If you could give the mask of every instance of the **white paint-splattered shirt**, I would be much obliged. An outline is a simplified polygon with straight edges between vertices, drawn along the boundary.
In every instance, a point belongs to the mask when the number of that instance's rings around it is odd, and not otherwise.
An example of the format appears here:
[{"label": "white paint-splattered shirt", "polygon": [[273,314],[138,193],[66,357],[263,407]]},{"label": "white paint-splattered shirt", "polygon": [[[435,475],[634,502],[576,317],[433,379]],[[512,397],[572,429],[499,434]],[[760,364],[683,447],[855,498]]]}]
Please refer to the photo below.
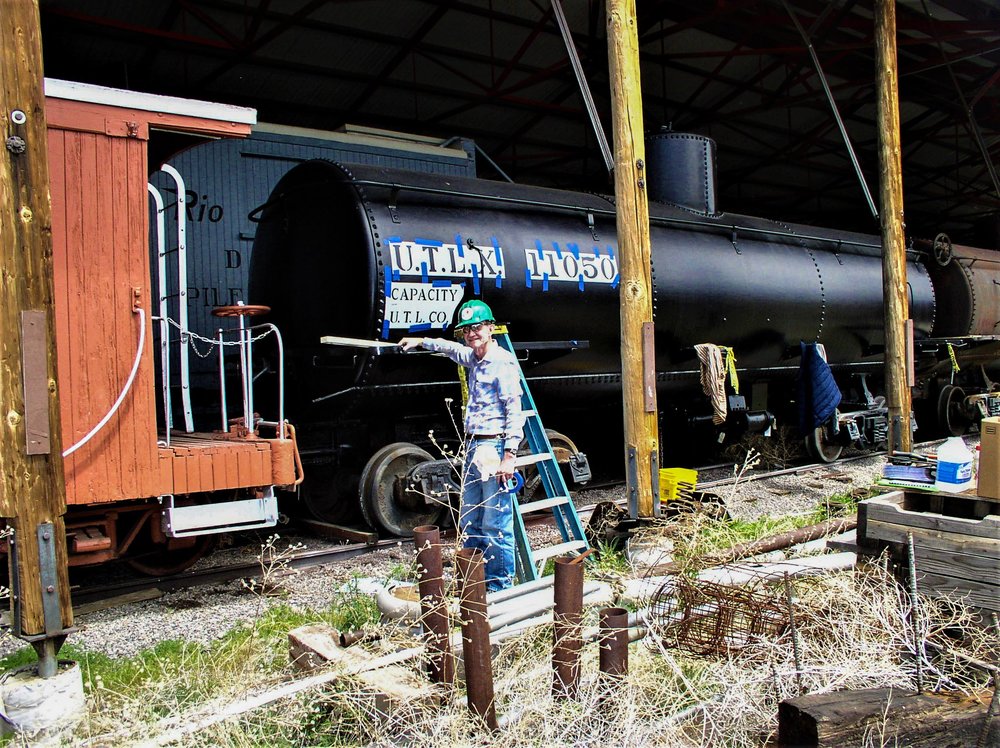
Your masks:
[{"label": "white paint-splattered shirt", "polygon": [[469,402],[466,408],[464,428],[467,435],[503,435],[505,449],[517,451],[523,435],[524,416],[521,407],[520,369],[514,355],[493,342],[488,346],[485,357],[477,359],[472,348],[462,343],[440,338],[424,338],[422,347],[445,354],[454,361],[468,369]]}]

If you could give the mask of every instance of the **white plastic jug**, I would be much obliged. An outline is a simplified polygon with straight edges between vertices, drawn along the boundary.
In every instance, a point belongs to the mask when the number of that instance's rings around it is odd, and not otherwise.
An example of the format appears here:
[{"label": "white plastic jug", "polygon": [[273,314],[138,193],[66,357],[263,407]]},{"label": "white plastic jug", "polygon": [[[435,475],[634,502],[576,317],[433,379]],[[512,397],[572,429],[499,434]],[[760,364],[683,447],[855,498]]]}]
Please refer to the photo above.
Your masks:
[{"label": "white plastic jug", "polygon": [[935,487],[940,490],[948,492],[962,492],[974,486],[973,471],[973,455],[960,437],[949,437],[937,451],[937,471]]}]

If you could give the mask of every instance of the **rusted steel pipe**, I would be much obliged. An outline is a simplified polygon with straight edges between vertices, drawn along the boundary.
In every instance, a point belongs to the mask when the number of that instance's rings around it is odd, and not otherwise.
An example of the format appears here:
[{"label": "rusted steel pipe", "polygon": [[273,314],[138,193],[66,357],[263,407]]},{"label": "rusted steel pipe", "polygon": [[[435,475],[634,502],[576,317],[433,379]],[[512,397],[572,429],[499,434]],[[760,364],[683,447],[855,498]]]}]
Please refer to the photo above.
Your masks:
[{"label": "rusted steel pipe", "polygon": [[599,661],[599,669],[602,675],[605,693],[602,699],[608,697],[616,684],[623,680],[628,671],[628,649],[629,637],[628,610],[618,607],[603,608],[599,614],[601,631]]},{"label": "rusted steel pipe", "polygon": [[[782,549],[828,536],[850,531],[856,528],[858,523],[857,514],[849,517],[832,519],[823,522],[737,545],[718,553],[700,559],[698,565],[702,568],[730,563],[747,557]],[[683,566],[671,561],[656,566],[648,570],[648,575],[671,574],[683,571]]]},{"label": "rusted steel pipe", "polygon": [[578,693],[580,668],[579,661],[582,640],[581,636],[583,593],[583,564],[575,563],[573,557],[563,556],[555,559],[554,585],[554,626],[553,665],[554,673],[552,693],[555,698],[576,698]]},{"label": "rusted steel pipe", "polygon": [[456,553],[456,560],[461,588],[460,608],[467,695],[469,709],[483,719],[489,729],[497,730],[497,723],[494,698],[489,622],[486,601],[484,560],[482,550],[473,548],[463,548]]},{"label": "rusted steel pipe", "polygon": [[450,626],[448,610],[443,591],[443,569],[439,528],[432,524],[414,528],[414,542],[417,549],[418,584],[423,624],[430,658],[428,663],[429,675],[432,682],[450,685],[454,683],[455,665],[450,643]]}]

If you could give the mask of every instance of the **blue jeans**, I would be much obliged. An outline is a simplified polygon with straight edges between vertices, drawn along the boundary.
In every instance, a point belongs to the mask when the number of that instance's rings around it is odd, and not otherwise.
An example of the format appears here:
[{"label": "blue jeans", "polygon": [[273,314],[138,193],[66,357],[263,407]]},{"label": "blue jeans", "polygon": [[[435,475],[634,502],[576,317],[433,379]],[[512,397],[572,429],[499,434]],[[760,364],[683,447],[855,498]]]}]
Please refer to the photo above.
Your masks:
[{"label": "blue jeans", "polygon": [[484,553],[486,585],[488,593],[512,586],[515,573],[515,550],[513,508],[515,495],[502,490],[495,475],[484,481],[478,466],[471,461],[477,448],[490,447],[496,450],[499,458],[503,457],[503,439],[467,439],[463,471],[463,488],[459,524],[464,540],[463,547],[480,549]]}]

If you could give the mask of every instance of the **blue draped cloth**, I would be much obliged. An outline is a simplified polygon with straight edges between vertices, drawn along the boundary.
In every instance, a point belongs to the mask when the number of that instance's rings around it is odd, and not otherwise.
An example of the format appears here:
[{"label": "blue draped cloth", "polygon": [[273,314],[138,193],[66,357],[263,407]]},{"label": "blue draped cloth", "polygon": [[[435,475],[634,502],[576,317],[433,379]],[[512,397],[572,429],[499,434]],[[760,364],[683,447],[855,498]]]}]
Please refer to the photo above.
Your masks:
[{"label": "blue draped cloth", "polygon": [[825,422],[834,412],[841,401],[842,395],[836,383],[829,365],[821,355],[815,343],[800,342],[801,358],[798,385],[799,424],[801,433],[807,434]]}]

